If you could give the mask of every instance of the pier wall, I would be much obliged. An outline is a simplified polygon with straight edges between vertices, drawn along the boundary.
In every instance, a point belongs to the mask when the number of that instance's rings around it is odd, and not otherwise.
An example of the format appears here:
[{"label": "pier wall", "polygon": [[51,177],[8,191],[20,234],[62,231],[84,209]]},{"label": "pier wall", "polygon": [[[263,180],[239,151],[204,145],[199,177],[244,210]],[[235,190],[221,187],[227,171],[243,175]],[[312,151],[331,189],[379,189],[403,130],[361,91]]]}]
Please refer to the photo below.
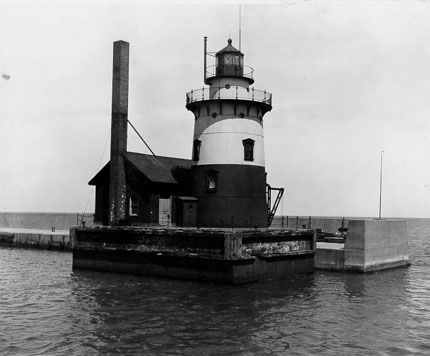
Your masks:
[{"label": "pier wall", "polygon": [[71,228],[70,236],[74,242],[73,257],[73,268],[126,273],[132,273],[235,284],[264,279],[276,278],[303,273],[311,273],[313,269],[315,244],[315,235],[313,231],[262,231],[258,230],[236,231],[191,229],[186,230],[178,229],[133,228],[117,227],[80,228]]},{"label": "pier wall", "polygon": [[338,243],[318,242],[315,254],[315,269],[365,273],[402,266],[406,266],[410,265],[409,255],[407,225],[407,221],[399,219],[381,219],[383,220],[369,219],[365,220],[350,220],[345,243]]},{"label": "pier wall", "polygon": [[358,220],[350,221],[348,231],[348,235],[345,244],[345,269],[351,271],[366,272],[406,265],[410,264],[409,260],[408,245],[407,224],[406,220],[399,220],[384,219],[380,220]]},{"label": "pier wall", "polygon": [[329,270],[336,271],[343,271],[345,268],[345,256],[343,248],[333,249],[335,248],[325,248],[318,246],[321,245],[317,243],[317,248],[315,252],[315,258],[314,265],[315,269]]},{"label": "pier wall", "polygon": [[71,251],[73,246],[68,232],[53,233],[45,232],[37,232],[33,231],[25,232],[8,232],[0,231],[0,246],[7,247],[28,248],[54,250],[58,250]]},{"label": "pier wall", "polygon": [[[36,229],[46,229],[51,230],[53,226],[57,230],[68,230],[73,226],[77,225],[80,220],[81,220],[82,214],[74,213],[41,213],[25,212],[21,213],[9,212],[0,212],[0,228],[13,228]],[[91,214],[85,214],[85,219],[87,226],[92,224]]]}]

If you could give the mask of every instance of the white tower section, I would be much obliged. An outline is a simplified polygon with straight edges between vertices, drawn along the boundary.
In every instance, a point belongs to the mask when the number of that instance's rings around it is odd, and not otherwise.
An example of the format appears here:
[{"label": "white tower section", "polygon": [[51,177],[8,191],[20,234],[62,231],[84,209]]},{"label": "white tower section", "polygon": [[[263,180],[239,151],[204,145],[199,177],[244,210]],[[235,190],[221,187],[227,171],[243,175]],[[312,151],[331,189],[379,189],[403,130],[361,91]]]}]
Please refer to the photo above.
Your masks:
[{"label": "white tower section", "polygon": [[[196,121],[194,129],[194,140],[200,140],[200,155],[197,165],[220,164],[228,164],[265,166],[264,157],[264,139],[262,117],[262,112],[259,117],[256,112],[255,108],[248,109],[245,104],[237,102],[236,99],[247,98],[250,96],[249,82],[240,78],[220,78],[211,82],[209,89],[209,99],[216,102],[208,104],[209,114],[207,111],[200,114],[199,119]],[[244,153],[244,140],[253,140],[253,155],[252,160],[245,160]],[[221,98],[229,98],[233,100],[222,103],[222,111],[220,112],[220,106],[217,100]]]},{"label": "white tower section", "polygon": [[230,38],[227,46],[215,54],[216,62],[215,66],[206,68],[206,39],[205,43],[205,83],[209,86],[187,92],[187,109],[193,112],[195,119],[193,142],[193,159],[196,163],[193,175],[193,195],[197,197],[199,202],[198,213],[198,221],[201,226],[267,227],[268,206],[266,200],[266,188],[263,121],[264,114],[272,109],[270,93],[250,87],[254,82],[252,68],[244,66],[242,53],[232,46]]}]

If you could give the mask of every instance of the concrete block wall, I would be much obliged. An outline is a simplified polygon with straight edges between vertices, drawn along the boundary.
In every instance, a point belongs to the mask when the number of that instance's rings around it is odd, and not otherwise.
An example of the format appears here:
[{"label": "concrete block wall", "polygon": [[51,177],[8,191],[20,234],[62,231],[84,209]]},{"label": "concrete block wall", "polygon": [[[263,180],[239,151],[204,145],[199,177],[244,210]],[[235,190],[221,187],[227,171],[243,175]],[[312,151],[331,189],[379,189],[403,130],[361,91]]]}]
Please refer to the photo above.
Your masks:
[{"label": "concrete block wall", "polygon": [[18,232],[14,233],[0,233],[0,246],[16,247],[23,248],[49,249],[60,250],[71,250],[73,246],[72,245],[72,241],[70,238],[68,233],[35,233]]},{"label": "concrete block wall", "polygon": [[345,244],[345,269],[353,271],[365,272],[409,264],[408,245],[407,224],[406,220],[396,220],[392,219],[374,220],[350,220],[348,228],[348,235]]},{"label": "concrete block wall", "polygon": [[[77,213],[12,213],[4,212],[0,214],[0,227],[9,228],[39,229],[50,230],[53,226],[57,230],[68,230],[77,224]],[[87,220],[87,226],[92,224],[90,224]]]},{"label": "concrete block wall", "polygon": [[338,271],[343,271],[345,266],[344,265],[345,257],[344,253],[344,249],[335,249],[321,248],[317,248],[315,252],[315,256],[314,265],[315,269],[331,270]]}]

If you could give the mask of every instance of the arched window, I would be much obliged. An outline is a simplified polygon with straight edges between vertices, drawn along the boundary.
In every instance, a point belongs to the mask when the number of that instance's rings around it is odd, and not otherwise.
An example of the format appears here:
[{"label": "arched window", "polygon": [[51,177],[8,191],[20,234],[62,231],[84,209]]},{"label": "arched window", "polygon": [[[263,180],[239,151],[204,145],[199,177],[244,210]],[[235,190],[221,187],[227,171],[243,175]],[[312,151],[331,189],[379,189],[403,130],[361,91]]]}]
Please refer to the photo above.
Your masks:
[{"label": "arched window", "polygon": [[253,150],[254,152],[254,143],[255,141],[249,138],[244,140],[243,139],[244,153],[244,160],[247,161],[253,161],[254,159]]},{"label": "arched window", "polygon": [[200,153],[201,141],[199,140],[194,140],[193,145],[193,161],[198,161],[199,159]]},{"label": "arched window", "polygon": [[213,170],[210,170],[206,172],[206,191],[209,192],[216,192],[217,188],[218,178],[218,172]]}]

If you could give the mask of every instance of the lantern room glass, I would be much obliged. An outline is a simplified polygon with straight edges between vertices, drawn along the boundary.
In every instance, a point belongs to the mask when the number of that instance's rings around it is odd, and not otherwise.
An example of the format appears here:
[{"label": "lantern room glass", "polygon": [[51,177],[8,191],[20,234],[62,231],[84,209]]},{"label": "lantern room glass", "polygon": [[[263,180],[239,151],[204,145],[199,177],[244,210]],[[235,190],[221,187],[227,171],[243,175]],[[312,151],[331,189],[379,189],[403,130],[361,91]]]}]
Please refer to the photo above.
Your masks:
[{"label": "lantern room glass", "polygon": [[243,76],[243,55],[239,53],[224,53],[216,56],[216,70],[217,76]]}]

